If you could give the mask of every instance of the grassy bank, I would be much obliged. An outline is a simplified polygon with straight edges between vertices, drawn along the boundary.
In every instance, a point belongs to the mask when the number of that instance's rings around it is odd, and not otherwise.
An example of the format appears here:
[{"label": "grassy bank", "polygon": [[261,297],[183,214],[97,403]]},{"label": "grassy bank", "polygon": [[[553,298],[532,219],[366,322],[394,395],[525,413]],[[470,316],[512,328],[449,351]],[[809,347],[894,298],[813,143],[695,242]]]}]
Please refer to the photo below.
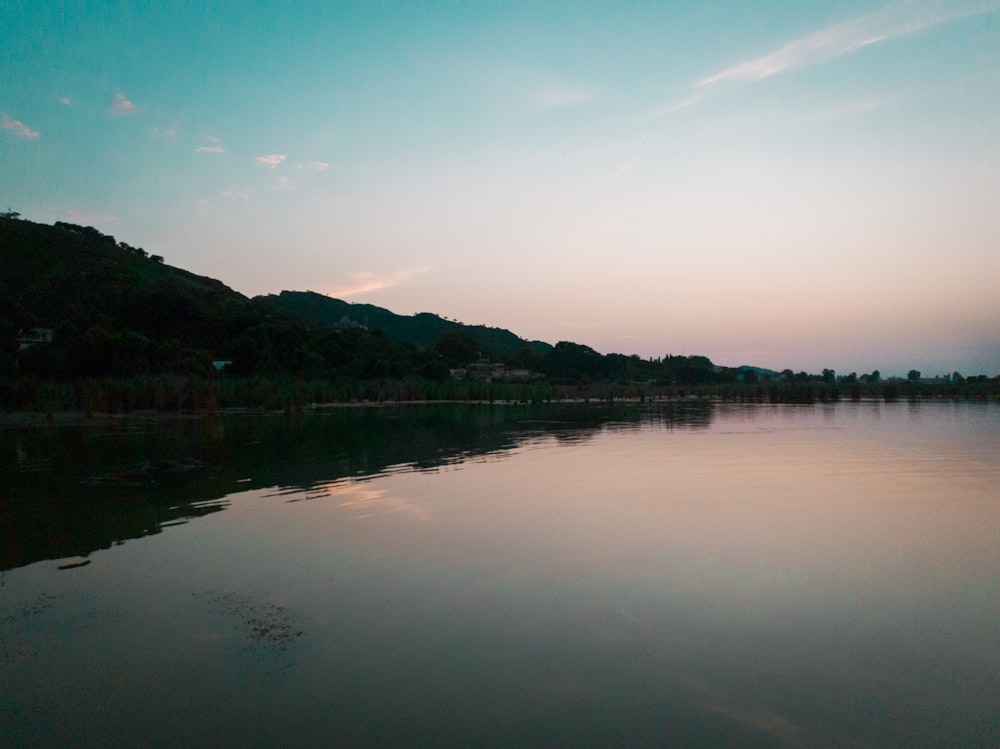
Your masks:
[{"label": "grassy bank", "polygon": [[229,408],[249,408],[296,411],[318,404],[406,401],[465,401],[534,403],[560,401],[670,400],[692,398],[755,403],[802,403],[909,399],[1000,400],[1000,389],[995,382],[936,384],[897,381],[846,385],[835,383],[785,383],[692,385],[688,386],[644,384],[593,383],[573,385],[491,382],[480,380],[448,380],[441,382],[417,379],[335,380],[274,377],[208,378],[162,375],[125,378],[103,378],[57,381],[25,377],[0,383],[0,409],[7,411],[122,413],[143,410],[174,412],[211,412]]}]

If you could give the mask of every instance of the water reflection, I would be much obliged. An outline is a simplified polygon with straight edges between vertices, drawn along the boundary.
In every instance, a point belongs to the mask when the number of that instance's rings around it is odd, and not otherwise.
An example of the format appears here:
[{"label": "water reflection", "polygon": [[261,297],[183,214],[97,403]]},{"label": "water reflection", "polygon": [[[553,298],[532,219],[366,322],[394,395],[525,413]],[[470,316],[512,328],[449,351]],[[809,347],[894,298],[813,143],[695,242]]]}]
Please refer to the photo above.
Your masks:
[{"label": "water reflection", "polygon": [[342,482],[402,472],[431,470],[485,456],[499,459],[541,437],[550,436],[564,443],[583,442],[605,428],[624,429],[651,425],[662,428],[700,428],[710,425],[715,406],[708,401],[640,407],[626,404],[502,405],[435,404],[330,409],[295,415],[232,415],[201,418],[117,418],[83,423],[10,425],[0,429],[0,464],[5,480],[5,498],[0,507],[0,569],[11,569],[42,560],[81,556],[225,509],[231,494],[263,487],[276,487],[274,494],[293,497],[295,501],[347,491]]},{"label": "water reflection", "polygon": [[[108,428],[72,439],[49,433],[49,444],[95,445],[109,460],[71,478],[69,490],[107,504],[145,502],[156,512],[180,513],[155,528],[209,514],[179,530],[89,556],[9,571],[0,592],[0,703],[9,705],[16,745],[405,745],[825,747],[981,747],[994,745],[1000,659],[997,537],[998,408],[925,404],[915,419],[908,404],[835,406],[582,406],[577,409],[450,407],[336,410],[293,418],[237,418],[136,428],[134,452]],[[56,486],[57,453],[48,470],[27,474],[18,501],[42,501],[23,487],[41,480]],[[184,482],[204,489],[201,500],[175,498]]]}]

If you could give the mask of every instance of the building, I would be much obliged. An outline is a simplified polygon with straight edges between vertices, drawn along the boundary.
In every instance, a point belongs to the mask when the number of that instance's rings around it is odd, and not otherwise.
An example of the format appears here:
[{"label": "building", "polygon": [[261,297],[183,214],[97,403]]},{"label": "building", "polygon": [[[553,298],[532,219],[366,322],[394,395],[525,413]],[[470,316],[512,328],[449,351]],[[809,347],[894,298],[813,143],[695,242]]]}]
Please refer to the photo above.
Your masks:
[{"label": "building", "polygon": [[53,330],[48,328],[30,328],[32,329],[20,330],[18,337],[18,350],[21,351],[39,343],[48,343],[52,342],[54,335]]}]

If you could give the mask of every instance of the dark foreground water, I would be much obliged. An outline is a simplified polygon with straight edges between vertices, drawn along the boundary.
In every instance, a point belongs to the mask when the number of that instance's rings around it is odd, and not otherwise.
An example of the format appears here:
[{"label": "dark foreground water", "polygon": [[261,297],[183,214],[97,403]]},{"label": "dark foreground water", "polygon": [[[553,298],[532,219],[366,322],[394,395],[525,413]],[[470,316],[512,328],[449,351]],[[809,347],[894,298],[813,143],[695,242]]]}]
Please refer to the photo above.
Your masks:
[{"label": "dark foreground water", "polygon": [[970,404],[841,404],[834,406],[726,406],[701,404],[618,407],[434,406],[336,409],[296,416],[126,421],[0,428],[0,745],[5,747],[420,746],[989,747],[1000,746],[1000,406]]}]

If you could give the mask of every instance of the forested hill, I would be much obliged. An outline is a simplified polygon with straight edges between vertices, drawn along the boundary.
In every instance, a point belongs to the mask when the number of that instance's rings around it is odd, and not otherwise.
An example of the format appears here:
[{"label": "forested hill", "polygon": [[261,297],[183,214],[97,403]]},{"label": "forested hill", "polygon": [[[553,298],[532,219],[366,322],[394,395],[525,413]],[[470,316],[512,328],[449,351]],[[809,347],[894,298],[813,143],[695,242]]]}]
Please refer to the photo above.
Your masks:
[{"label": "forested hill", "polygon": [[372,305],[351,303],[312,292],[283,291],[279,294],[263,297],[278,310],[324,325],[335,327],[362,327],[372,330],[381,330],[390,338],[398,342],[426,348],[433,348],[445,334],[464,334],[470,337],[484,354],[496,360],[505,360],[519,356],[527,346],[536,356],[543,356],[553,348],[550,344],[539,341],[526,341],[508,330],[481,325],[468,325],[444,319],[438,315],[426,312],[410,316],[398,315],[386,309]]},{"label": "forested hill", "polygon": [[[355,305],[308,292],[287,292],[250,299],[221,283],[166,264],[163,259],[90,227],[62,222],[46,225],[7,216],[0,217],[0,377],[29,374],[55,379],[167,373],[178,374],[211,374],[214,361],[231,361],[230,372],[240,375],[269,373],[363,379],[376,377],[447,376],[447,366],[461,366],[481,355],[494,360],[535,364],[553,347],[541,342],[530,343],[508,331],[484,326],[466,326],[428,313],[407,317],[370,305]],[[49,330],[48,339],[19,351],[26,334],[35,329]]]},{"label": "forested hill", "polygon": [[250,300],[216,280],[164,264],[163,258],[122,242],[93,228],[60,222],[52,226],[22,220],[0,219],[0,303],[4,304],[3,318],[22,327],[44,325],[55,328],[62,320],[73,321],[76,325],[132,320],[145,327],[157,327],[156,316],[169,314],[170,327],[184,326],[189,318],[219,312],[229,305],[245,307]]},{"label": "forested hill", "polygon": [[163,259],[88,227],[59,222],[52,226],[4,217],[0,221],[0,345],[6,359],[17,349],[16,339],[25,329],[42,328],[54,331],[53,346],[38,348],[24,359],[45,374],[76,376],[123,374],[165,370],[177,371],[197,368],[196,358],[206,359],[225,347],[233,335],[256,317],[250,300],[214,279],[202,277],[164,263]]},{"label": "forested hill", "polygon": [[[787,370],[777,373],[749,366],[720,368],[703,356],[667,356],[648,359],[616,353],[603,355],[584,344],[529,342],[504,329],[464,325],[427,312],[405,317],[372,305],[352,304],[311,292],[292,292],[248,298],[220,282],[165,264],[164,259],[90,227],[61,222],[49,226],[24,220],[9,212],[0,216],[0,408],[175,408],[184,403],[270,404],[279,400],[273,383],[322,383],[312,400],[400,398],[494,398],[488,387],[444,387],[461,370],[467,383],[491,382],[494,378],[531,391],[531,398],[551,397],[555,387],[574,397],[624,388],[635,394],[648,386],[675,395],[692,386],[731,396],[752,387],[752,398],[800,402],[839,397],[839,386],[848,387],[852,397],[896,397],[897,385],[888,382],[882,391],[879,374],[838,376],[830,369],[817,376]],[[994,383],[984,376],[966,379],[956,374],[948,382],[947,393],[968,397],[992,397]],[[919,372],[912,371],[905,394],[913,397],[937,392],[918,382]],[[220,398],[216,385],[245,383],[246,392]],[[106,378],[117,383],[112,387],[86,387]]]}]

